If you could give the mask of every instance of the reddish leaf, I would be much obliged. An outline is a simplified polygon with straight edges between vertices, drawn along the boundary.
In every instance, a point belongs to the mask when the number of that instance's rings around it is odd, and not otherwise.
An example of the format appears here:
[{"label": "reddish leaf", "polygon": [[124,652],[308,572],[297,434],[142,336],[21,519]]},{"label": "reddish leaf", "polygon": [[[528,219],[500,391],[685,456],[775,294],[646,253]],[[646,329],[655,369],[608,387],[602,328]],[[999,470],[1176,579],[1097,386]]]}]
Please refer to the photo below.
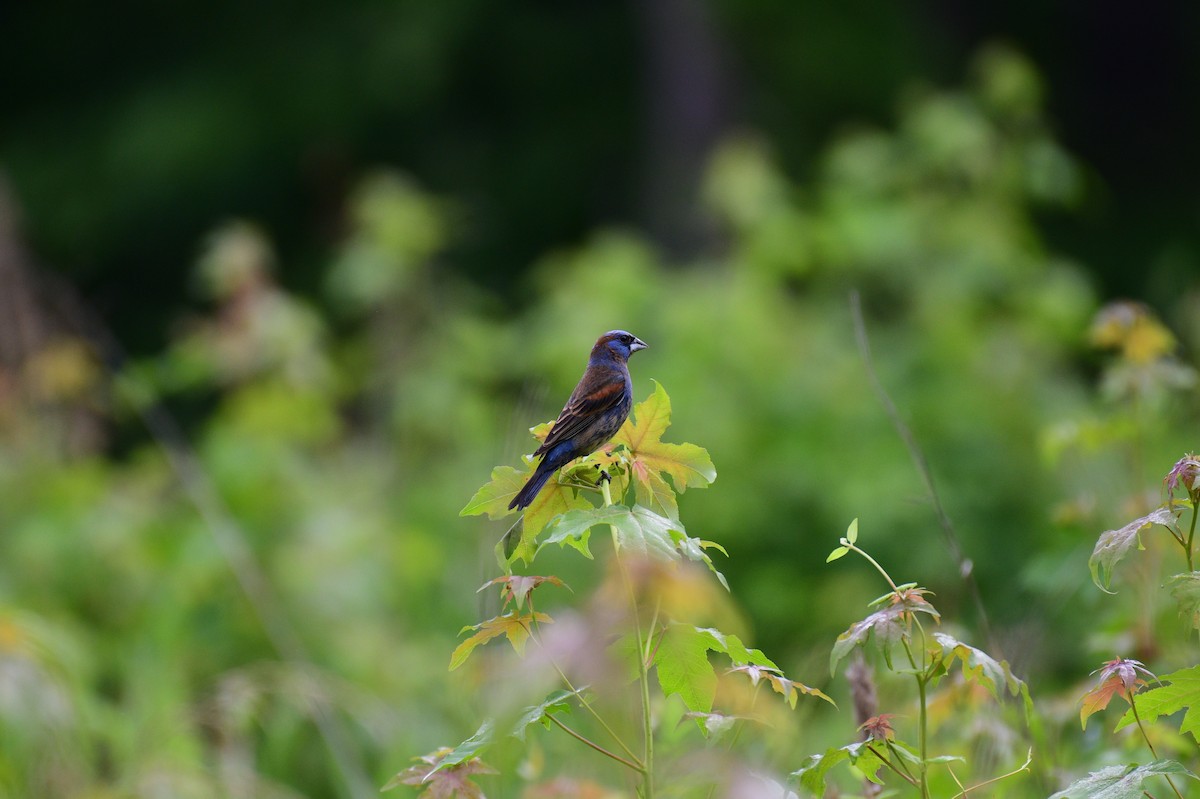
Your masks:
[{"label": "reddish leaf", "polygon": [[518,610],[522,609],[526,599],[533,590],[544,583],[549,583],[558,587],[568,587],[560,578],[553,576],[537,576],[505,575],[491,580],[485,583],[478,589],[477,593],[493,585],[501,585],[501,596],[505,607],[510,601],[514,601]]},{"label": "reddish leaf", "polygon": [[1153,678],[1153,674],[1146,669],[1139,661],[1128,659],[1116,659],[1107,662],[1098,671],[1100,675],[1098,685],[1083,695],[1080,718],[1082,726],[1085,730],[1088,718],[1095,713],[1105,709],[1115,695],[1129,701],[1130,694],[1148,683],[1137,675],[1142,673]]},{"label": "reddish leaf", "polygon": [[440,761],[451,750],[443,749],[417,759],[421,762],[399,773],[380,790],[387,791],[403,784],[425,789],[420,795],[420,799],[486,799],[481,789],[469,778],[481,774],[496,774],[497,772],[477,757],[451,766],[441,766]]}]

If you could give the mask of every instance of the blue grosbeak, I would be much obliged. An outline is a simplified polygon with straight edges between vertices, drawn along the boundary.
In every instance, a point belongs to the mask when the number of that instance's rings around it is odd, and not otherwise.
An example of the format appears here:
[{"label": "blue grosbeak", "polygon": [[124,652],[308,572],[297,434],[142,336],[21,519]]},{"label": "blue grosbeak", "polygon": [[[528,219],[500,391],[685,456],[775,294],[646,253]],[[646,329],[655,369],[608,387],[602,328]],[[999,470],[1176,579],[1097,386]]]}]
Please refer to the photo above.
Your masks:
[{"label": "blue grosbeak", "polygon": [[586,370],[544,441],[533,456],[544,456],[534,473],[508,507],[522,509],[530,504],[554,472],[574,459],[590,454],[615,435],[629,415],[632,403],[632,383],[626,362],[632,353],[647,347],[640,339],[623,330],[613,330],[600,337],[592,349]]}]

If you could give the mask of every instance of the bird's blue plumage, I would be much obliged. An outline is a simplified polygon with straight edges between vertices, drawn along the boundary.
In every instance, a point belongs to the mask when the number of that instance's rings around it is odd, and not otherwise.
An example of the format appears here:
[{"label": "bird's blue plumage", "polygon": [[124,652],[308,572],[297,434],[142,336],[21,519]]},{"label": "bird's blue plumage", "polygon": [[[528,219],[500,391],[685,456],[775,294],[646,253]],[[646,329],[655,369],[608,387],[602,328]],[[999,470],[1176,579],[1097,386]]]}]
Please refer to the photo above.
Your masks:
[{"label": "bird's blue plumage", "polygon": [[632,403],[632,384],[627,364],[630,355],[648,345],[624,330],[613,330],[601,336],[592,349],[585,372],[544,441],[534,454],[542,458],[534,473],[508,507],[520,509],[528,506],[541,490],[554,472],[574,459],[590,454],[614,436],[629,415]]}]

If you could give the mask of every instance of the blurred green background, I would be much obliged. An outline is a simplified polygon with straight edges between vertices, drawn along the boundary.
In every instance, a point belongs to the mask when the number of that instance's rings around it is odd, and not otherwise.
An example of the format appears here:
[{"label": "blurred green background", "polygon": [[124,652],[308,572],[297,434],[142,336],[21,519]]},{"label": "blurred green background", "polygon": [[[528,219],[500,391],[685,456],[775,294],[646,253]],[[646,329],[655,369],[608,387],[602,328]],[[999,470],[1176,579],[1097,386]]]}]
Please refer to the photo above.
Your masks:
[{"label": "blurred green background", "polygon": [[[825,683],[829,645],[884,588],[868,570],[823,561],[850,519],[860,517],[863,543],[896,577],[930,586],[944,615],[982,642],[985,630],[919,475],[873,389],[855,340],[848,296],[859,291],[878,373],[919,442],[982,594],[993,644],[1030,682],[1064,769],[1104,763],[1111,742],[1077,735],[1073,692],[1104,658],[1129,654],[1160,668],[1186,663],[1184,627],[1152,591],[1105,597],[1089,582],[1086,561],[1097,535],[1146,511],[1174,460],[1197,445],[1193,354],[1200,345],[1199,6],[1180,0],[1121,14],[1092,5],[647,0],[643,3],[267,3],[5,4],[0,179],[0,797],[367,796],[416,755],[467,737],[483,712],[478,675],[445,673],[457,631],[488,609],[474,588],[496,574],[491,548],[505,526],[456,516],[492,468],[533,449],[525,430],[557,413],[599,332],[623,326],[652,345],[631,363],[638,398],[660,381],[674,402],[673,439],[707,447],[720,479],[680,499],[688,532],[728,547],[727,573],[749,637],[797,678],[844,696],[844,680]],[[819,709],[771,766],[782,771],[854,734],[849,713]],[[568,576],[587,568],[564,556]]]}]

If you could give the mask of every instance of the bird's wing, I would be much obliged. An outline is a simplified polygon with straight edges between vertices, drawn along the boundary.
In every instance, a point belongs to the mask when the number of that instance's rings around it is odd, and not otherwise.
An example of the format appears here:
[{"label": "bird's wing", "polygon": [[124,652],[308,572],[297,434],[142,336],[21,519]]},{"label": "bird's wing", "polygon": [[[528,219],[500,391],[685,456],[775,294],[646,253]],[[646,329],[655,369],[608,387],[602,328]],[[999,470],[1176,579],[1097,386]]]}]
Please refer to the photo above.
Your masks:
[{"label": "bird's wing", "polygon": [[626,386],[625,375],[616,370],[599,372],[588,371],[577,386],[544,441],[535,454],[541,454],[582,432],[606,411],[622,401]]}]

